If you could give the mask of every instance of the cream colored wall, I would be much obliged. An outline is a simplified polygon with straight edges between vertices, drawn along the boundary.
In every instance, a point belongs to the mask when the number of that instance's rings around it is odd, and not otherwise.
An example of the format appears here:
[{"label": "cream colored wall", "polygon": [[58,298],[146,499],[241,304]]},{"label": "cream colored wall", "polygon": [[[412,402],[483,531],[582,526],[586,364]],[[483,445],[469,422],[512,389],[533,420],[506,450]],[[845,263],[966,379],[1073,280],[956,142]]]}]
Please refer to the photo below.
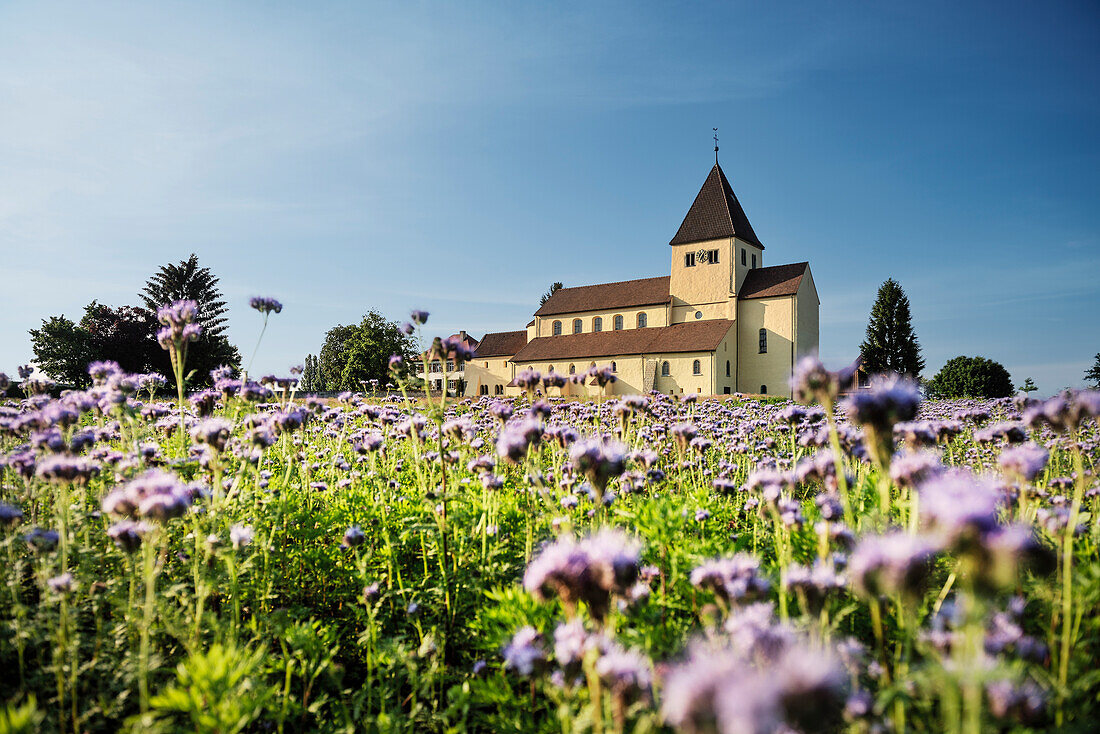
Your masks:
[{"label": "cream colored wall", "polygon": [[[735,286],[734,293],[739,292],[746,276],[752,268],[752,257],[755,252],[757,259],[756,268],[764,267],[763,258],[764,254],[763,250],[756,246],[735,238],[734,243],[735,271]],[[745,250],[745,265],[741,265],[741,252]]]},{"label": "cream colored wall", "polygon": [[[732,237],[702,242],[672,246],[670,292],[674,304],[701,304],[721,302],[727,300],[733,288],[733,264]],[[685,267],[684,258],[687,253],[693,253],[702,250],[719,249],[719,262],[715,264],[698,262],[692,267]]]},{"label": "cream colored wall", "polygon": [[[673,305],[671,321],[673,324],[700,320],[725,319],[736,320],[737,301],[729,297],[725,300],[717,303],[691,304],[678,303]],[[695,311],[701,311],[704,315],[699,319],[695,318]]]},{"label": "cream colored wall", "polygon": [[807,355],[816,355],[819,350],[819,298],[808,265],[806,273],[802,279],[796,299],[796,361]]},{"label": "cream colored wall", "polygon": [[647,316],[647,328],[667,325],[667,308],[664,304],[639,308],[604,310],[597,310],[541,317],[536,317],[536,324],[533,331],[537,336],[548,337],[553,335],[553,322],[557,320],[562,322],[562,335],[572,334],[573,319],[578,318],[582,320],[582,333],[589,333],[593,331],[593,318],[600,316],[603,320],[603,331],[613,331],[614,315],[622,315],[624,320],[624,330],[636,328],[637,313],[645,312]]},{"label": "cream colored wall", "polygon": [[[771,298],[752,299],[740,301],[738,328],[738,391],[758,394],[762,385],[767,385],[768,395],[791,396],[788,382],[793,366],[795,296],[782,296]],[[767,353],[761,355],[758,348],[759,330],[762,326],[767,329]]]},{"label": "cream colored wall", "polygon": [[494,385],[506,386],[513,378],[511,364],[506,356],[471,360],[465,364],[465,377],[466,383],[465,396],[474,397],[479,396],[479,385],[488,385],[488,395],[494,395]]}]

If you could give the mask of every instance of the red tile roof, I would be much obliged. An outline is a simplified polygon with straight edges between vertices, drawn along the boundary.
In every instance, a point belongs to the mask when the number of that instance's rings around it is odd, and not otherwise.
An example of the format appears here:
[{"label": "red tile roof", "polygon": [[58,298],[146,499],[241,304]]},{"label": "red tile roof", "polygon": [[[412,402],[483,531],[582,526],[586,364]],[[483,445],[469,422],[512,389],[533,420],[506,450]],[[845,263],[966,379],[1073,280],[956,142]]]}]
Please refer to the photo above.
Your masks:
[{"label": "red tile roof", "polygon": [[670,245],[676,245],[730,237],[735,237],[764,249],[759,241],[720,166],[716,163],[700,190]]},{"label": "red tile roof", "polygon": [[591,358],[624,355],[713,351],[718,346],[734,324],[731,320],[715,319],[675,324],[671,326],[584,333],[534,339],[514,355],[513,362],[524,362]]},{"label": "red tile roof", "polygon": [[650,278],[559,289],[535,312],[535,316],[543,316],[597,310],[623,309],[641,306],[663,304],[670,301],[669,289],[670,275]]},{"label": "red tile roof", "polygon": [[506,356],[510,357],[515,354],[527,344],[527,334],[526,330],[490,333],[485,334],[478,345],[474,357],[482,358]]},{"label": "red tile roof", "polygon": [[744,281],[738,294],[739,299],[761,298],[779,296],[788,296],[796,294],[808,267],[808,262],[802,262],[750,270]]}]

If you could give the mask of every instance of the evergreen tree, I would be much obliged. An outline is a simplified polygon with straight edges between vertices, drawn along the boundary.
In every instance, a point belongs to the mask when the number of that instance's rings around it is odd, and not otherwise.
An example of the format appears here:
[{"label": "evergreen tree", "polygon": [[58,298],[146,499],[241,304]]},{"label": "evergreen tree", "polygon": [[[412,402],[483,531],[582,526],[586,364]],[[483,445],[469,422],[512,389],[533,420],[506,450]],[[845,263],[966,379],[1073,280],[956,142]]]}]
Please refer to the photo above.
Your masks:
[{"label": "evergreen tree", "polygon": [[870,317],[861,351],[863,365],[869,374],[893,372],[917,378],[925,365],[917,338],[912,328],[910,308],[908,298],[898,283],[891,278],[880,286]]},{"label": "evergreen tree", "polygon": [[299,388],[302,392],[317,392],[321,390],[318,384],[318,376],[317,358],[311,354],[307,354],[302,373]]},{"label": "evergreen tree", "polygon": [[1092,366],[1089,370],[1087,370],[1084,376],[1085,381],[1092,384],[1090,385],[1094,388],[1100,389],[1100,353],[1098,353]]},{"label": "evergreen tree", "polygon": [[540,306],[544,305],[555,292],[563,287],[563,282],[554,282],[550,287],[547,292],[542,295],[540,299]]},{"label": "evergreen tree", "polygon": [[227,326],[227,306],[218,287],[219,279],[213,275],[210,268],[199,268],[197,256],[193,252],[188,259],[175,264],[164,265],[146,281],[145,286],[139,295],[147,308],[155,314],[160,307],[178,300],[194,300],[198,305],[198,320],[206,337],[215,337],[223,335]]},{"label": "evergreen tree", "polygon": [[[154,314],[161,306],[181,299],[194,300],[198,305],[198,321],[203,329],[202,337],[188,347],[186,370],[190,375],[189,387],[199,387],[209,383],[209,371],[224,365],[239,370],[241,357],[236,347],[229,342],[225,332],[227,327],[226,304],[217,286],[219,279],[213,275],[209,268],[199,267],[197,256],[192,253],[189,258],[178,263],[161,266],[146,282],[145,286],[139,295],[148,309]],[[165,372],[158,363],[157,371]]]},{"label": "evergreen tree", "polygon": [[1022,385],[1017,388],[1026,395],[1030,395],[1030,393],[1039,390],[1031,377],[1027,377]]}]

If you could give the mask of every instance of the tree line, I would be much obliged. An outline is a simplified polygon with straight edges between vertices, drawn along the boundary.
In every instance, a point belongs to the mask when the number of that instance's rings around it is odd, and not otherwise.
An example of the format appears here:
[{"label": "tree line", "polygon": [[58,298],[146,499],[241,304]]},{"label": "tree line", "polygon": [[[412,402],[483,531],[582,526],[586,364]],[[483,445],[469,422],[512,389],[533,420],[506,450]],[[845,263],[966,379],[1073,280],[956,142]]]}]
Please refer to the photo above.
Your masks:
[{"label": "tree line", "polygon": [[75,321],[63,315],[47,317],[39,328],[30,330],[34,362],[50,378],[61,384],[82,388],[92,384],[86,368],[91,362],[112,360],[129,373],[158,373],[173,381],[171,362],[167,352],[158,345],[156,335],[160,326],[156,314],[158,307],[180,300],[194,300],[198,305],[198,322],[202,327],[201,337],[190,345],[188,353],[189,386],[200,387],[210,383],[210,370],[223,366],[238,370],[242,357],[226,335],[227,308],[218,285],[219,281],[208,268],[200,267],[196,254],[185,260],[162,266],[150,276],[138,294],[139,305],[109,306],[94,300],[84,308],[83,316]]}]

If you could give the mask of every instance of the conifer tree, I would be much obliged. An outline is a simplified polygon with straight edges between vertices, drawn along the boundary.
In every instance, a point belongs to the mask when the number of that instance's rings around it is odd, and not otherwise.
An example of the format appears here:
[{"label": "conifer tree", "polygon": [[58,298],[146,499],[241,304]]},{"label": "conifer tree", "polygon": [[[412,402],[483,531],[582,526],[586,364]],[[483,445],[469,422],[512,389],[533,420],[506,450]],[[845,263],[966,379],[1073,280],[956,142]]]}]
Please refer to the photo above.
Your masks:
[{"label": "conifer tree", "polygon": [[1084,378],[1086,382],[1090,383],[1093,388],[1100,388],[1100,353],[1097,353],[1093,364],[1090,369],[1085,372]]},{"label": "conifer tree", "polygon": [[869,374],[893,372],[917,378],[925,365],[917,338],[912,328],[910,308],[908,299],[898,282],[890,278],[881,285],[871,312],[865,338],[861,346],[863,365]]},{"label": "conifer tree", "polygon": [[162,306],[182,299],[193,300],[198,304],[198,319],[205,337],[218,337],[225,333],[227,306],[218,287],[219,279],[212,274],[210,268],[199,268],[197,255],[192,253],[188,259],[175,264],[164,265],[147,280],[144,288],[139,295],[148,309],[154,313]]}]

